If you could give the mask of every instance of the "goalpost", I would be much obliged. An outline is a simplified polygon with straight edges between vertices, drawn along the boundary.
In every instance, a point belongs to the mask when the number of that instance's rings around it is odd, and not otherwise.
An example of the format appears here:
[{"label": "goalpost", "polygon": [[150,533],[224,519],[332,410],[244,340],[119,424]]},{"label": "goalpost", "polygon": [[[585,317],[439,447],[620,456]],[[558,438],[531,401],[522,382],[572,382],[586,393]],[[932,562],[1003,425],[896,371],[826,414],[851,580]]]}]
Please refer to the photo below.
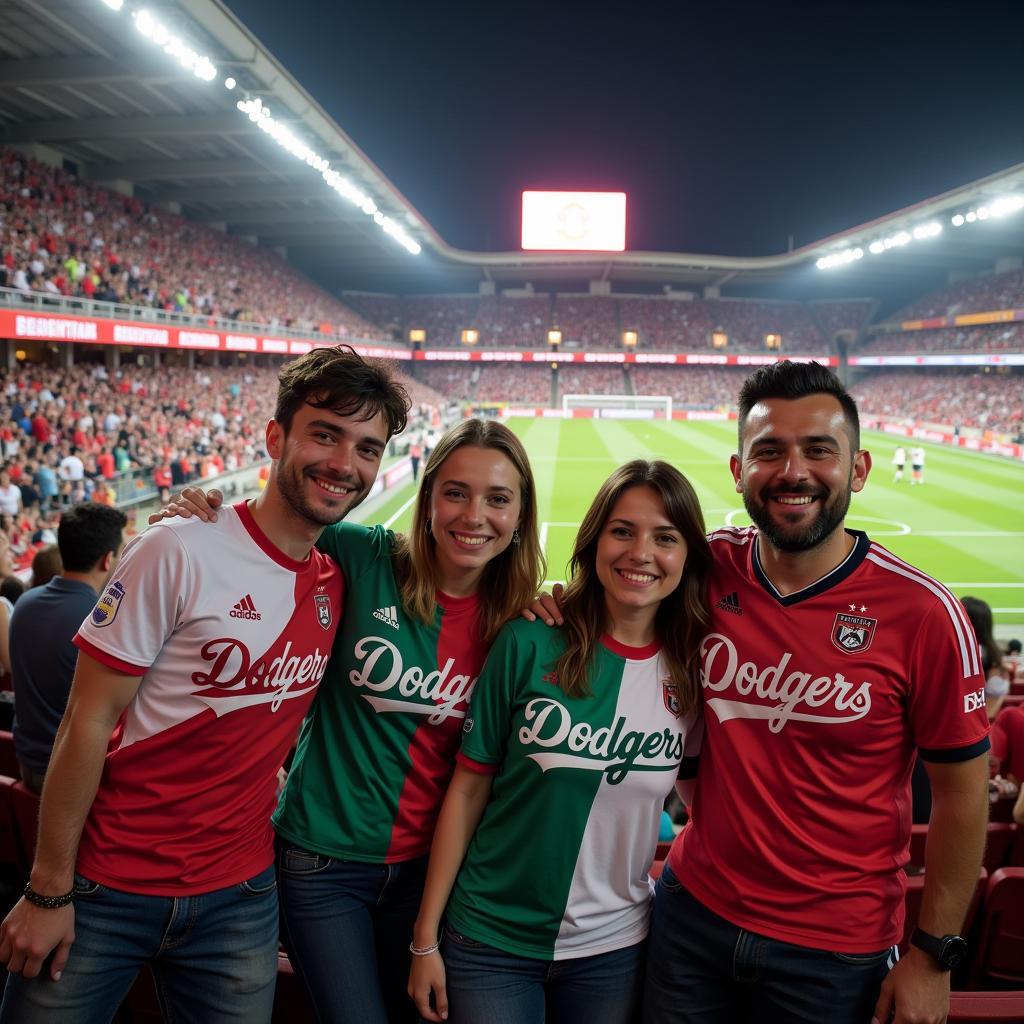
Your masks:
[{"label": "goalpost", "polygon": [[592,410],[595,416],[602,418],[641,419],[660,418],[671,420],[672,416],[673,400],[671,396],[636,395],[580,394],[564,394],[562,400],[562,409],[564,418],[572,418],[574,408]]}]

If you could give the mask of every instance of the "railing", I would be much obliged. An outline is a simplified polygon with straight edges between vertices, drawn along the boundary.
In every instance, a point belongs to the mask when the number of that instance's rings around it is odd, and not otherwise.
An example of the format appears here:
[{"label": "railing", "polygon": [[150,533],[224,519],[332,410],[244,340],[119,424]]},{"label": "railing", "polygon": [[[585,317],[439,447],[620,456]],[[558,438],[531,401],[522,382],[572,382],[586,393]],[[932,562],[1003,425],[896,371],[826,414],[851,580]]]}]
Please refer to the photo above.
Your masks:
[{"label": "railing", "polygon": [[335,331],[330,333],[322,332],[316,324],[305,328],[234,320],[222,317],[169,311],[157,308],[2,287],[0,291],[0,306],[13,309],[41,312],[50,315],[59,314],[94,317],[100,319],[139,321],[161,325],[231,332],[261,333],[294,338],[307,338],[311,335],[348,342],[355,341],[370,344],[383,344],[379,339],[364,339],[352,334]]}]

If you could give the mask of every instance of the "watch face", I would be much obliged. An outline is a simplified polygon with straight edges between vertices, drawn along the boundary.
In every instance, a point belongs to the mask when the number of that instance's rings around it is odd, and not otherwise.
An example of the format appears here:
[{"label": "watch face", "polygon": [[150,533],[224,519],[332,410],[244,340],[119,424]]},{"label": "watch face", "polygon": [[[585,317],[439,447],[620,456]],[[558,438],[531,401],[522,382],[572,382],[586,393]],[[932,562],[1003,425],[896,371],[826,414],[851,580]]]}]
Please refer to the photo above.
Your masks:
[{"label": "watch face", "polygon": [[967,950],[967,945],[964,939],[958,936],[952,936],[944,938],[941,951],[938,960],[942,970],[954,970],[964,962]]}]

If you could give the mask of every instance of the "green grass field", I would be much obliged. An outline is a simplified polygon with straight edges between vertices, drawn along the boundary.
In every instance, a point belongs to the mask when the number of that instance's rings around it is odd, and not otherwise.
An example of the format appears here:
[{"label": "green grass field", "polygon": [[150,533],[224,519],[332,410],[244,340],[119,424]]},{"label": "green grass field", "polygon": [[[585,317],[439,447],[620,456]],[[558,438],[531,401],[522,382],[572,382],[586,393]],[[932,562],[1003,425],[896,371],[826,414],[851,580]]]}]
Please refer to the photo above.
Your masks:
[{"label": "green grass field", "polygon": [[[875,465],[864,491],[854,497],[847,524],[867,531],[871,537],[949,586],[959,597],[970,593],[993,606],[1001,635],[1016,634],[1010,627],[1024,626],[1024,517],[1021,513],[1024,490],[1024,465],[999,458],[928,444],[924,487],[909,487],[909,466],[902,482],[894,485],[890,460],[897,443],[892,436],[868,432],[862,441],[873,453]],[[673,463],[689,477],[698,492],[709,529],[725,523],[744,526],[748,521],[727,466],[735,444],[735,423],[514,419],[507,422],[520,435],[530,455],[538,488],[542,535],[550,580],[562,579],[578,524],[601,482],[615,466],[634,457],[661,458]],[[361,518],[405,530],[411,523],[413,489],[410,485],[368,508]]]}]

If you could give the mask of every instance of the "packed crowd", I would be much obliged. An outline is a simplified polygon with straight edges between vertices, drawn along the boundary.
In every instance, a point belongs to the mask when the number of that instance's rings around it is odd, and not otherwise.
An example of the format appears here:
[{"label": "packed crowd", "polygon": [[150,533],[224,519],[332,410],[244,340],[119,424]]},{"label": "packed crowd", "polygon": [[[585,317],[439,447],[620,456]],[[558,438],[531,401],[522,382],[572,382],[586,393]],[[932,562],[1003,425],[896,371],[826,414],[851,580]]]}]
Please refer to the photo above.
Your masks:
[{"label": "packed crowd", "polygon": [[622,365],[607,365],[585,366],[570,364],[560,364],[557,371],[558,399],[567,394],[609,394],[622,395],[629,394],[628,382]]},{"label": "packed crowd", "polygon": [[[124,483],[149,479],[164,492],[266,459],[264,428],[274,409],[279,367],[122,368],[114,373],[101,366],[78,366],[67,370],[23,365],[13,373],[0,376],[0,518],[0,530],[6,534],[17,562],[24,565],[41,544],[52,542],[52,531],[61,510],[88,500],[111,504],[125,499]],[[395,372],[413,402],[412,424],[429,424],[447,400],[438,390]]]},{"label": "packed crowd", "polygon": [[243,322],[367,339],[388,338],[384,332],[297,273],[276,254],[122,194],[105,189],[8,149],[0,149],[0,287],[230,319]]},{"label": "packed crowd", "polygon": [[876,306],[875,299],[853,299],[851,300],[817,300],[809,303],[810,312],[827,340],[834,339],[839,333],[849,333],[855,336],[866,326],[873,314]]},{"label": "packed crowd", "polygon": [[966,372],[958,370],[923,371],[918,368],[872,372],[856,383],[852,390],[865,417],[874,416],[987,430],[1016,437],[1024,430],[1024,379],[1019,372]]},{"label": "packed crowd", "polygon": [[674,408],[697,410],[733,409],[740,385],[749,372],[748,368],[676,367],[658,367],[635,365],[631,371],[634,393],[648,395],[666,395],[672,397]]},{"label": "packed crowd", "polygon": [[547,364],[514,364],[508,365],[486,364],[481,366],[473,397],[477,402],[502,402],[523,403],[546,407],[551,404],[551,370]]},{"label": "packed crowd", "polygon": [[729,336],[728,351],[750,353],[765,351],[765,334],[781,334],[784,351],[796,354],[820,354],[829,350],[830,326],[862,321],[871,311],[859,301],[834,304],[839,308],[830,314],[825,333],[808,307],[796,302],[757,300],[686,300],[664,296],[603,296],[584,294],[538,294],[526,296],[390,296],[345,292],[346,301],[393,337],[408,338],[410,329],[425,329],[427,346],[459,347],[463,329],[474,328],[479,332],[479,346],[538,349],[548,346],[548,330],[559,329],[563,349],[621,350],[624,331],[638,332],[638,350],[659,351],[708,350],[714,331],[721,330]]},{"label": "packed crowd", "polygon": [[974,312],[983,312],[1007,309],[1024,308],[1024,269],[1016,269],[1005,272],[974,277],[958,281],[928,295],[899,311],[887,319],[894,322]]},{"label": "packed crowd", "polygon": [[856,355],[906,354],[911,353],[979,353],[1024,352],[1024,323],[1012,323],[976,326],[879,333],[857,347]]}]

